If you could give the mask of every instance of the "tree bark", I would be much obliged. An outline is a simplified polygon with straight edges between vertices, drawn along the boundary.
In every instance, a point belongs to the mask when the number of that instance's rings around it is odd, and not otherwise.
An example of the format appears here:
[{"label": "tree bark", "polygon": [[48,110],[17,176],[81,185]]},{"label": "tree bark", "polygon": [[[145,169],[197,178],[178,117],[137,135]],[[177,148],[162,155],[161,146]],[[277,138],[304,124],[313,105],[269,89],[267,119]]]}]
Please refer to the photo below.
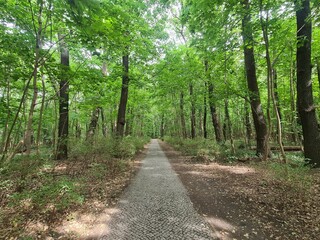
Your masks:
[{"label": "tree bark", "polygon": [[161,117],[160,132],[160,136],[161,140],[164,140],[165,130],[165,117],[163,113]]},{"label": "tree bark", "polygon": [[290,116],[291,122],[291,138],[294,143],[298,143],[297,124],[297,118],[296,120],[297,113],[296,109],[295,92],[294,82],[295,72],[295,63],[293,60],[293,48],[291,51],[290,71],[290,100],[291,118]]},{"label": "tree bark", "polygon": [[298,110],[302,125],[303,135],[304,154],[306,159],[310,160],[310,163],[320,168],[320,135],[319,126],[317,121],[315,108],[313,98],[311,75],[312,66],[311,63],[311,49],[312,31],[310,1],[308,0],[304,0],[300,1],[295,1],[296,8],[297,32],[297,102]]},{"label": "tree bark", "polygon": [[249,112],[249,108],[247,103],[245,100],[245,122],[246,134],[247,144],[250,148],[251,145],[252,131],[252,130],[250,118]]},{"label": "tree bark", "polygon": [[7,99],[5,101],[3,98],[3,102],[7,101],[6,102],[7,107],[7,111],[6,118],[4,128],[2,136],[1,148],[0,152],[3,153],[5,150],[6,140],[9,127],[9,120],[11,115],[10,104],[10,94],[11,92],[10,81],[7,77],[6,80],[6,85],[7,83],[6,92],[6,97],[2,97]]},{"label": "tree bark", "polygon": [[274,89],[274,93],[276,104],[277,112],[278,110],[280,120],[282,120],[282,114],[280,104],[280,99],[278,89],[278,75],[276,69],[273,68],[273,73]]},{"label": "tree bark", "polygon": [[87,140],[92,140],[96,131],[97,125],[98,127],[98,123],[100,112],[100,107],[98,107],[94,110],[93,110],[89,126],[87,133]]},{"label": "tree bark", "polygon": [[207,127],[207,82],[205,82],[204,98],[204,108],[203,123],[203,135],[206,140],[208,136]]},{"label": "tree bark", "polygon": [[68,144],[69,122],[69,83],[68,79],[69,65],[69,51],[64,40],[66,35],[60,34],[59,35],[60,48],[61,66],[61,79],[59,85],[59,113],[58,132],[57,155],[57,160],[68,159]]},{"label": "tree bark", "polygon": [[246,71],[247,81],[248,88],[252,114],[256,133],[256,141],[257,147],[256,154],[259,156],[265,156],[269,155],[268,143],[267,134],[267,126],[261,103],[259,89],[257,81],[255,61],[254,52],[253,41],[253,37],[251,23],[250,8],[248,0],[242,0],[243,5],[245,14],[242,20],[242,34],[244,45],[244,54]]},{"label": "tree bark", "polygon": [[37,132],[36,146],[37,150],[37,154],[39,154],[39,147],[41,140],[40,141],[41,135],[41,131],[43,119],[43,115],[45,104],[46,91],[45,82],[45,77],[42,71],[40,70],[42,72],[41,75],[42,93],[41,104],[39,116],[39,120]]},{"label": "tree bark", "polygon": [[228,99],[225,99],[225,140],[226,142],[229,138],[230,139],[231,149],[232,149],[232,153],[235,154],[235,149],[233,135],[232,129],[232,125],[230,117],[229,108],[229,103]]},{"label": "tree bark", "polygon": [[[267,138],[269,141],[269,137],[271,134],[271,127],[270,104],[270,99],[272,102],[273,108],[276,116],[277,126],[277,139],[279,146],[281,150],[281,154],[284,161],[286,164],[286,157],[285,152],[283,148],[282,137],[282,131],[281,116],[279,111],[279,107],[277,91],[277,78],[276,71],[273,67],[271,60],[269,48],[268,22],[269,20],[269,13],[267,10],[266,16],[266,20],[264,23],[263,18],[263,11],[262,0],[260,0],[260,19],[262,28],[263,36],[265,42],[267,69],[268,94],[268,128],[269,130],[267,134]],[[267,155],[264,156],[267,157]]]},{"label": "tree bark", "polygon": [[126,111],[128,98],[129,80],[129,55],[127,54],[122,57],[123,70],[122,83],[121,95],[120,102],[118,110],[117,125],[116,132],[119,137],[123,137],[124,133],[126,117]]},{"label": "tree bark", "polygon": [[182,137],[186,139],[187,138],[187,134],[186,125],[184,114],[184,94],[182,91],[180,94],[180,117],[181,125],[182,133]]},{"label": "tree bark", "polygon": [[81,126],[78,121],[77,119],[76,124],[75,135],[77,139],[81,139]]},{"label": "tree bark", "polygon": [[133,113],[132,108],[129,108],[128,112],[131,116],[131,118],[127,119],[125,129],[125,136],[133,135],[132,134],[132,128],[133,118],[132,120],[133,116]]},{"label": "tree bark", "polygon": [[[213,126],[215,134],[216,141],[220,144],[223,140],[223,135],[222,130],[217,112],[216,107],[214,103],[214,87],[212,83],[211,84],[210,80],[209,78],[208,87],[208,93],[209,105],[211,116]],[[207,76],[208,79],[209,77],[209,65],[208,61],[205,61],[205,69]]]},{"label": "tree bark", "polygon": [[100,107],[101,118],[102,126],[102,133],[104,137],[107,137],[107,126],[106,124],[104,111],[102,107]]},{"label": "tree bark", "polygon": [[193,85],[194,84],[190,83],[189,87],[191,102],[191,137],[193,140],[196,136],[196,114],[195,103],[194,98]]},{"label": "tree bark", "polygon": [[317,70],[317,75],[318,79],[319,89],[320,91],[320,62],[319,58],[316,58]]},{"label": "tree bark", "polygon": [[[42,30],[43,32],[42,25],[43,0],[38,3],[40,3],[37,22],[38,20],[38,27],[35,31],[36,38],[35,55],[33,78],[33,94],[29,111],[28,119],[26,128],[23,143],[24,141],[24,146],[26,150],[26,154],[28,155],[31,153],[31,149],[33,133],[33,118],[36,105],[37,101],[38,93],[37,80],[38,82],[38,72],[40,56],[40,51],[42,39]],[[35,20],[33,23],[35,27]]]}]

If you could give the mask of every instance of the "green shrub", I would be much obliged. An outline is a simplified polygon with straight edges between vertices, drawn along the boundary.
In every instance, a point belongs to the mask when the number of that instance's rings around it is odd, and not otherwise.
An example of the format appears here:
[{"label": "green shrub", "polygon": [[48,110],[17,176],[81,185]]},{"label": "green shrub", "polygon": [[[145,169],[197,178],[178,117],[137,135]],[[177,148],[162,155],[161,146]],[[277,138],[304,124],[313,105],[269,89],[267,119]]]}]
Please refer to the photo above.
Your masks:
[{"label": "green shrub", "polygon": [[76,190],[75,184],[66,178],[62,178],[58,180],[47,178],[47,181],[42,183],[42,185],[31,189],[27,189],[20,193],[19,192],[12,194],[12,200],[10,204],[12,206],[19,205],[23,202],[27,201],[32,204],[32,207],[37,209],[41,208],[46,209],[46,205],[51,207],[47,209],[56,210],[62,210],[74,204],[81,204],[84,200],[77,189]]}]

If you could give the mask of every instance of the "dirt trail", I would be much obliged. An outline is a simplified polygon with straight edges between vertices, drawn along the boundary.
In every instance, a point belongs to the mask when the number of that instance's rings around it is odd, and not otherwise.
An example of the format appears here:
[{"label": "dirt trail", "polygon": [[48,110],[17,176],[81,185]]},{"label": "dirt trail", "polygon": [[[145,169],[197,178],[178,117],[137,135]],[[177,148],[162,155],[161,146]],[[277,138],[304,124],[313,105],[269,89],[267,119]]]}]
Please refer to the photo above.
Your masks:
[{"label": "dirt trail", "polygon": [[[313,229],[303,229],[306,227],[300,223],[299,229],[286,219],[281,218],[282,214],[279,212],[284,211],[283,206],[274,206],[268,203],[276,202],[274,198],[281,198],[281,196],[274,195],[273,190],[263,185],[263,177],[260,172],[256,172],[253,168],[243,165],[229,166],[216,163],[207,164],[194,164],[186,162],[187,157],[176,151],[172,147],[162,141],[160,145],[167,156],[174,170],[178,173],[179,177],[186,188],[193,203],[199,214],[203,215],[214,230],[219,239],[225,240],[258,239],[300,240],[304,239],[313,240],[320,239],[320,235],[313,230],[318,230],[317,226]],[[296,216],[290,216],[294,219]],[[276,186],[269,186],[271,188]]]}]

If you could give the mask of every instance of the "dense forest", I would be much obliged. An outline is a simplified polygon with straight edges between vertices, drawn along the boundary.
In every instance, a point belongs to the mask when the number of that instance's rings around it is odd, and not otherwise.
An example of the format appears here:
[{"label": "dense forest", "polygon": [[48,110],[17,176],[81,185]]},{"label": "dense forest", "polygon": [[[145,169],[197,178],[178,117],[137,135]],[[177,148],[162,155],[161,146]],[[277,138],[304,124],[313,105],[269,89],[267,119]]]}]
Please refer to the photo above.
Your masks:
[{"label": "dense forest", "polygon": [[[320,95],[320,5],[318,0],[250,0],[234,1],[204,0],[0,0],[0,133],[0,168],[2,177],[0,187],[7,195],[1,195],[1,204],[22,201],[32,187],[27,186],[44,166],[76,161],[85,156],[94,162],[97,155],[106,150],[115,162],[131,157],[151,138],[165,139],[169,142],[204,141],[219,147],[229,159],[245,154],[250,157],[258,157],[265,161],[276,158],[283,164],[291,164],[295,160],[320,168],[320,128],[318,124]],[[38,194],[35,198],[40,199],[47,194],[49,199],[58,196],[48,194],[48,187],[39,192],[40,186],[33,187]],[[71,192],[68,201],[78,201],[81,197]],[[71,187],[66,179],[62,179],[57,185]],[[22,181],[13,183],[14,178]]]}]

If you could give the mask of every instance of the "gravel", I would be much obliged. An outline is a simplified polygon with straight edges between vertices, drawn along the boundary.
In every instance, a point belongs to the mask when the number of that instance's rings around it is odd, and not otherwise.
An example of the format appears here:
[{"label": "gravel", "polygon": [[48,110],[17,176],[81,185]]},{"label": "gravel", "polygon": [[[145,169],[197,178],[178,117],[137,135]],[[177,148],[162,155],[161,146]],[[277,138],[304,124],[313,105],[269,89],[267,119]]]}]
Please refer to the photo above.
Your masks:
[{"label": "gravel", "polygon": [[175,240],[204,240],[213,239],[213,233],[209,226],[195,210],[185,188],[172,168],[167,158],[156,140],[153,139],[149,147],[149,151],[143,162],[140,170],[132,183],[121,198],[117,208],[117,213],[112,216],[111,220],[108,224],[109,232],[99,237],[100,240],[145,240],[153,239],[166,240],[170,239]]}]

